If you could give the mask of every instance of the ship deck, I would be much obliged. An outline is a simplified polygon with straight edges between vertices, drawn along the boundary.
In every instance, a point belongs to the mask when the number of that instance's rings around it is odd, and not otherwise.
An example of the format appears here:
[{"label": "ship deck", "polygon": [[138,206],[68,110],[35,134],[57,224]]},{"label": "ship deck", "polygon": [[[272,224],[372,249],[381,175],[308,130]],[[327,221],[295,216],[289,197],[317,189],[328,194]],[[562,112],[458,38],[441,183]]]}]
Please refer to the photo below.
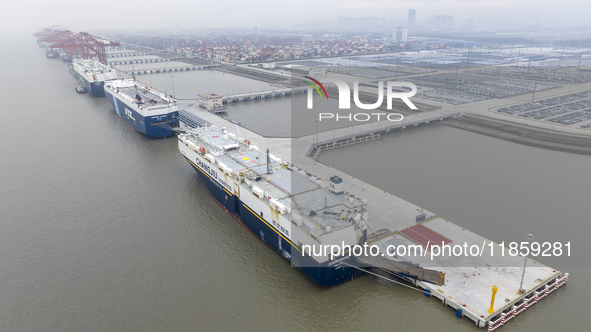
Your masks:
[{"label": "ship deck", "polygon": [[134,99],[138,93],[142,98],[145,104],[150,105],[165,104],[169,104],[170,100],[164,98],[160,95],[156,93],[151,90],[148,90],[144,88],[138,88],[136,91],[136,87],[120,87],[119,92],[125,95],[130,98]]},{"label": "ship deck", "polygon": [[[253,185],[258,187],[278,201],[293,209],[298,209],[303,217],[311,221],[320,229],[324,229],[328,226],[335,230],[349,226],[353,216],[361,211],[361,201],[357,200],[348,201],[343,195],[332,195],[327,188],[327,182],[307,174],[304,170],[285,164],[277,157],[270,155],[270,167],[271,173],[268,173],[266,153],[250,148],[246,143],[238,143],[234,139],[226,138],[219,131],[212,131],[206,127],[197,130],[200,136],[191,136],[194,142],[211,150],[221,153],[214,158],[236,172],[250,172],[253,176]],[[224,150],[218,147],[233,147],[237,148]],[[310,211],[314,211],[315,215],[310,215]]]},{"label": "ship deck", "polygon": [[136,95],[139,95],[142,99],[144,107],[150,108],[161,107],[166,107],[174,101],[167,97],[162,93],[147,87],[139,86],[134,82],[130,80],[117,80],[109,82],[109,85],[112,85],[114,88],[118,89],[118,93],[128,99],[136,101]]},{"label": "ship deck", "polygon": [[102,64],[96,60],[81,60],[79,61],[74,61],[73,65],[78,67],[83,71],[85,71],[91,74],[99,74],[110,73],[114,71],[109,67]]}]

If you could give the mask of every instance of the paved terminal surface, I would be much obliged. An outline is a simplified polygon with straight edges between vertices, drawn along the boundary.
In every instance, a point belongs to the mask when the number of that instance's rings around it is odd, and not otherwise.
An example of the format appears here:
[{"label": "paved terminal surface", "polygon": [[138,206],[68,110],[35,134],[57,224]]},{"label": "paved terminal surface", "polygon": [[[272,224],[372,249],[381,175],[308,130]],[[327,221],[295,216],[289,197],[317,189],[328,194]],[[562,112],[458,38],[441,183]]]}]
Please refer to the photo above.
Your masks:
[{"label": "paved terminal surface", "polygon": [[[502,256],[500,246],[481,236],[439,217],[433,213],[333,168],[305,156],[316,139],[315,134],[298,138],[267,138],[241,127],[239,134],[264,150],[266,147],[275,155],[283,160],[288,160],[315,176],[327,181],[331,176],[337,175],[343,179],[348,194],[367,200],[371,232],[368,236],[368,243],[379,246],[383,254],[389,245],[406,246],[421,244],[422,237],[437,239],[442,238],[448,239],[445,244],[464,246],[474,246],[483,252],[482,256],[470,254],[459,257],[453,256],[431,258],[431,253],[441,247],[424,250],[425,256],[412,255],[402,258],[419,264],[423,267],[446,273],[445,284],[441,286],[421,281],[414,282],[416,286],[427,290],[446,305],[458,310],[456,314],[468,317],[480,327],[488,326],[488,330],[492,331],[566,282],[567,278],[557,271],[531,259],[527,259],[527,267],[523,285],[524,293],[519,293],[524,258],[519,256],[509,256],[507,247]],[[377,123],[339,129],[318,134],[320,142],[348,135],[391,125],[387,120]],[[230,132],[236,132],[236,126],[228,121],[197,107],[180,104],[182,107],[219,127],[227,127]],[[489,313],[493,285],[498,286],[493,312]],[[427,117],[430,113],[421,113],[407,117],[404,121],[412,122],[421,117]],[[405,230],[418,224],[424,226],[427,231]],[[416,217],[421,214],[425,214],[425,220],[418,223]],[[494,255],[489,255],[492,247]]]}]

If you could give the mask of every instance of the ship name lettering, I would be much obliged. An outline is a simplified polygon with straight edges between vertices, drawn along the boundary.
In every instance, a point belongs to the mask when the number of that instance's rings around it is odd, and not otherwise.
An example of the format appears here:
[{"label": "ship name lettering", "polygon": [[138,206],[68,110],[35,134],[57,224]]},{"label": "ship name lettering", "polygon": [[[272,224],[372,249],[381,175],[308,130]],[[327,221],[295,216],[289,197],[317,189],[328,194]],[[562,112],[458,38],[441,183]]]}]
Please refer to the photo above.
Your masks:
[{"label": "ship name lettering", "polygon": [[221,179],[218,178],[217,173],[214,169],[198,158],[196,158],[196,163],[201,169],[207,173],[215,180],[225,188],[231,191],[231,187]]},{"label": "ship name lettering", "polygon": [[272,222],[276,229],[277,229],[284,234],[289,237],[289,230],[288,230],[277,222],[278,221],[272,220]]},{"label": "ship name lettering", "polygon": [[125,114],[131,119],[134,121],[135,121],[135,119],[132,114],[131,110],[130,110],[126,108],[125,110]]}]

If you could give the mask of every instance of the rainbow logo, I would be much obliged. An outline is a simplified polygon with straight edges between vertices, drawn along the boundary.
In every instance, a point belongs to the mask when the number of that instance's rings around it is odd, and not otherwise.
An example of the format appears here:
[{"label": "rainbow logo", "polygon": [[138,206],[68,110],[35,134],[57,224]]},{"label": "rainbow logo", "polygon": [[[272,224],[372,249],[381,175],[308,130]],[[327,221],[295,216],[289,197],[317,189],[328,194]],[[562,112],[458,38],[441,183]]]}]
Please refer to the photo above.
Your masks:
[{"label": "rainbow logo", "polygon": [[[323,91],[326,98],[328,101],[328,96],[326,91],[323,85],[317,80],[313,78],[307,76],[303,76],[306,78],[311,80],[319,86],[322,90]],[[320,96],[322,100],[323,96],[318,87],[309,82],[304,82],[306,83],[313,87],[318,93]]]}]

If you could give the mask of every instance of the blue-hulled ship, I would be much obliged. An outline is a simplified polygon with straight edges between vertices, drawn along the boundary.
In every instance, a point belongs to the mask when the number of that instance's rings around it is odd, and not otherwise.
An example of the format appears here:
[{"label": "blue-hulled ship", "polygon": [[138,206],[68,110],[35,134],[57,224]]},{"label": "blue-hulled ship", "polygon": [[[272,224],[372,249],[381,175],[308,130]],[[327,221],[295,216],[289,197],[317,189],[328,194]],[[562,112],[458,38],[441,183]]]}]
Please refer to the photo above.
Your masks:
[{"label": "blue-hulled ship", "polygon": [[339,245],[343,244],[353,246],[364,242],[367,235],[365,224],[368,215],[364,208],[365,203],[361,200],[343,194],[342,180],[335,176],[328,182],[310,178],[305,171],[279,159],[268,152],[260,152],[257,146],[222,129],[210,126],[197,128],[188,133],[179,135],[178,140],[179,150],[197,172],[217,203],[253,234],[278,252],[320,285],[326,286],[335,285],[354,278],[364,272],[352,266],[356,258],[343,252],[338,259],[330,259],[329,255],[314,255],[308,251],[310,246]]},{"label": "blue-hulled ship", "polygon": [[176,100],[167,96],[163,93],[147,86],[140,85],[133,80],[125,79],[120,79],[106,82],[104,89],[107,98],[113,106],[118,116],[136,131],[151,137],[162,138],[171,136],[178,127],[178,109]]}]

